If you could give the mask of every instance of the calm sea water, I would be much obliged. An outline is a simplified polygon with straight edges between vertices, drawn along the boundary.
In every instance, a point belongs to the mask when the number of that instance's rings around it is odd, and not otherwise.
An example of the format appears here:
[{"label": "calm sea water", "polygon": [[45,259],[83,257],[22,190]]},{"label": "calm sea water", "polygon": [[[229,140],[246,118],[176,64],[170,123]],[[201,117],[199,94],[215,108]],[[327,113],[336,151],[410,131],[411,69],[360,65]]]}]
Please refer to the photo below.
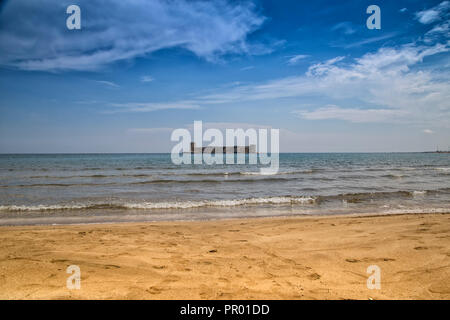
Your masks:
[{"label": "calm sea water", "polygon": [[438,212],[450,212],[450,154],[398,153],[357,154],[353,153],[329,154],[280,154],[280,169],[277,175],[260,175],[257,166],[250,165],[173,165],[168,154],[72,154],[32,155],[0,155],[0,224],[88,223],[93,222],[208,219],[238,217],[315,214]]}]

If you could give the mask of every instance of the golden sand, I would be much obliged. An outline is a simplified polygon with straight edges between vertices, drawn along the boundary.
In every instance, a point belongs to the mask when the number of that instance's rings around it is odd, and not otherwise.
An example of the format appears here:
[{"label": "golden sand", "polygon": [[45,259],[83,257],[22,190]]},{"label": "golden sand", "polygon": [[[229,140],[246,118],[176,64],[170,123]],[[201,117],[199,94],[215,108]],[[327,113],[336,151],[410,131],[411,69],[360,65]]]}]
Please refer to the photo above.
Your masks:
[{"label": "golden sand", "polygon": [[[0,298],[7,299],[266,299],[450,299],[450,214],[417,214],[413,215],[379,216],[270,218],[191,222],[169,222],[91,225],[0,227]],[[66,286],[68,265],[78,265],[81,270],[81,290],[69,290]],[[378,265],[381,271],[381,290],[368,289],[366,283],[368,276],[367,267],[371,265]]]}]

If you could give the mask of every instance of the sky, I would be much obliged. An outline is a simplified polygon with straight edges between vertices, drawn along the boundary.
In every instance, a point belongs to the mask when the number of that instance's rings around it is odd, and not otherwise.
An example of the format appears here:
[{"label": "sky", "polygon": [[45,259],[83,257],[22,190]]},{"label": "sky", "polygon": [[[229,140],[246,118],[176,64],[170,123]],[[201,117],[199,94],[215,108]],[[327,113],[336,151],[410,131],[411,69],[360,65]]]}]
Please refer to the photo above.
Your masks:
[{"label": "sky", "polygon": [[[279,1],[109,0],[9,0],[0,2],[0,153],[169,152],[176,143],[169,140],[173,129],[191,128],[195,120],[202,120],[205,128],[275,128],[280,130],[280,152],[401,152],[446,149],[450,147],[450,1],[413,0]],[[66,7],[77,4],[81,11],[81,29],[68,30]],[[367,29],[368,5],[378,5],[381,10],[381,29]]]}]

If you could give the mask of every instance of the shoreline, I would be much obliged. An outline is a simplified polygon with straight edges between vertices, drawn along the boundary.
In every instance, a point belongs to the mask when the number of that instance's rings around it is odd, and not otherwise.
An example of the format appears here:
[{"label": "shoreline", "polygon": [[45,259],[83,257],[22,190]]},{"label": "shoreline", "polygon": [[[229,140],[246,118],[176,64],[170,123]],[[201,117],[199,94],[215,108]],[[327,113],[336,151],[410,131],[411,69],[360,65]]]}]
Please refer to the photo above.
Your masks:
[{"label": "shoreline", "polygon": [[[279,217],[199,221],[159,222],[44,226],[0,226],[0,299],[7,299],[405,299],[450,299],[450,214],[433,214]],[[369,290],[366,285],[367,277],[366,270],[369,265],[378,265],[382,271],[381,290]],[[81,270],[81,290],[66,289],[66,267],[77,264]]]},{"label": "shoreline", "polygon": [[[420,212],[413,209],[396,212],[367,212],[363,213],[359,212],[341,213],[306,213],[290,214],[282,213],[276,214],[244,215],[233,217],[234,216],[214,217],[185,218],[163,219],[148,219],[149,216],[144,215],[134,216],[142,218],[141,220],[111,220],[87,222],[77,222],[57,223],[53,222],[41,223],[27,223],[31,220],[49,220],[53,219],[66,220],[75,220],[80,218],[80,216],[58,216],[49,218],[45,217],[9,218],[0,219],[0,228],[15,227],[27,227],[78,226],[101,225],[131,224],[160,223],[169,222],[167,223],[200,222],[229,221],[255,219],[276,219],[328,218],[347,218],[370,217],[391,216],[416,215],[450,214],[450,210],[446,208],[434,208]],[[94,220],[102,218],[120,218],[123,216],[115,215],[110,216],[88,216]],[[9,224],[2,224],[9,220],[21,220],[25,223]],[[180,212],[185,211],[180,209]],[[84,217],[80,219],[85,219]]]}]

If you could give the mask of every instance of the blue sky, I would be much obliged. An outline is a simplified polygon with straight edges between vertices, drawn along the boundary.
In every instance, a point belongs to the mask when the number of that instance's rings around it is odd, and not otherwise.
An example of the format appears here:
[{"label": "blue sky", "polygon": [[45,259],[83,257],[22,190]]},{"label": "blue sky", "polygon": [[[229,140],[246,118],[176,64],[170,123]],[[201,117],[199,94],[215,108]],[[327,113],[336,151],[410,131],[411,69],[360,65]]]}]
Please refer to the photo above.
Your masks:
[{"label": "blue sky", "polygon": [[[202,120],[206,127],[228,128],[271,127],[280,129],[281,152],[358,152],[434,150],[437,146],[446,150],[450,144],[450,60],[449,1],[402,0],[394,1],[158,1],[97,1],[15,0],[2,2],[0,9],[0,152],[169,152],[174,143],[170,142],[170,134],[174,128],[189,128],[195,120]],[[81,30],[67,30],[66,25],[66,7],[75,3],[81,7]],[[381,30],[368,30],[366,8],[373,3],[381,7]]]}]

